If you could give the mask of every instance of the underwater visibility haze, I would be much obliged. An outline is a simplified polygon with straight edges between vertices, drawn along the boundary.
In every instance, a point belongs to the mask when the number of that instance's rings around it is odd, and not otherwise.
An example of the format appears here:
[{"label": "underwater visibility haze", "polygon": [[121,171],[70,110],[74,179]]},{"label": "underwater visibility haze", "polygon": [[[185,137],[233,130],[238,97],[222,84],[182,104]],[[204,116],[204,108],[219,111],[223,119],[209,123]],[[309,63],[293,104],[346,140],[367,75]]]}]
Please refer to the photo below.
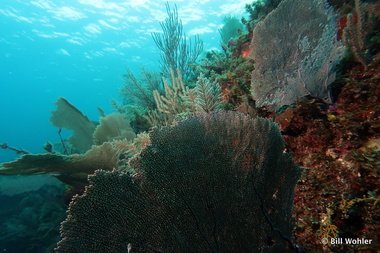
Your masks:
[{"label": "underwater visibility haze", "polygon": [[[53,102],[60,96],[65,97],[79,108],[92,120],[98,121],[99,116],[96,107],[101,107],[108,113],[113,112],[109,102],[111,98],[120,99],[118,90],[123,84],[123,76],[128,68],[138,73],[141,66],[158,71],[158,62],[159,52],[150,33],[161,31],[159,22],[164,20],[166,16],[165,1],[104,1],[92,0],[70,1],[18,1],[4,0],[0,9],[0,23],[2,28],[0,33],[1,53],[1,104],[4,121],[1,127],[0,136],[1,142],[7,142],[10,146],[21,147],[33,153],[42,152],[42,147],[45,141],[58,141],[58,135],[49,122],[50,113],[54,108]],[[221,17],[226,14],[244,16],[244,5],[252,1],[223,1],[223,5],[216,1],[174,1],[169,4],[176,4],[187,36],[199,34],[204,43],[205,50],[209,50],[219,48],[220,36],[218,30],[223,23]],[[1,163],[15,159],[14,152],[3,150],[0,156]]]}]

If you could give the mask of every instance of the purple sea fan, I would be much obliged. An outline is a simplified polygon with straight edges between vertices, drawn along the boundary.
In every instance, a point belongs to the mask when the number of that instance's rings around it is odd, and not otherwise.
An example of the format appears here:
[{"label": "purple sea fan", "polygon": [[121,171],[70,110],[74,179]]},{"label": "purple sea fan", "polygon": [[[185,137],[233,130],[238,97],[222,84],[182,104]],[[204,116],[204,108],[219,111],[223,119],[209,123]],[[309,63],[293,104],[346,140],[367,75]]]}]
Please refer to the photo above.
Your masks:
[{"label": "purple sea fan", "polygon": [[283,105],[288,105],[293,103],[303,96],[310,95],[317,97],[327,102],[331,102],[329,86],[335,79],[334,67],[343,56],[344,48],[337,40],[336,16],[325,0],[285,0],[261,22],[254,28],[251,44],[252,51],[250,56],[255,62],[255,69],[252,74],[252,95],[258,106],[267,106],[274,111]]}]

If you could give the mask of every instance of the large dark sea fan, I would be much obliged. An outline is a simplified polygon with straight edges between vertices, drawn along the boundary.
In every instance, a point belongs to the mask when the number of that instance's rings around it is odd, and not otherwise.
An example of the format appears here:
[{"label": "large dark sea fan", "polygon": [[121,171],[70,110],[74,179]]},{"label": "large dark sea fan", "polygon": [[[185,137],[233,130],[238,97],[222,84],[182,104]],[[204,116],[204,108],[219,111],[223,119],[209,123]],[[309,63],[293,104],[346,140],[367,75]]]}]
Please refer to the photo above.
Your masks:
[{"label": "large dark sea fan", "polygon": [[69,209],[68,217],[62,224],[61,234],[62,238],[57,247],[57,252],[278,252],[292,245],[290,241],[292,227],[291,216],[294,187],[299,176],[299,170],[293,163],[289,155],[284,151],[285,147],[277,125],[270,120],[262,118],[253,119],[233,112],[217,112],[209,114],[199,114],[179,122],[178,125],[156,128],[150,133],[151,143],[130,161],[130,167],[137,173],[132,175],[113,170],[112,172],[98,171],[89,178],[90,184],[83,195],[74,197]]}]

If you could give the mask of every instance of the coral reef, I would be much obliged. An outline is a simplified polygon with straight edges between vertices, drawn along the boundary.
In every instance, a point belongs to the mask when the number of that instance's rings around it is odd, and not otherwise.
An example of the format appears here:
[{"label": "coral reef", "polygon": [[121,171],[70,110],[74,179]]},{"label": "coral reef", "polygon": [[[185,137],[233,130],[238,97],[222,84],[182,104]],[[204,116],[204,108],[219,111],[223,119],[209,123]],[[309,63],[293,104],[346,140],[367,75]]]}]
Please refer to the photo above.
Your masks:
[{"label": "coral reef", "polygon": [[246,11],[249,15],[250,16],[249,20],[246,20],[243,16],[242,20],[242,23],[246,25],[247,29],[251,32],[259,21],[261,21],[272,11],[277,8],[277,7],[280,3],[283,0],[257,0],[259,1],[255,1],[251,4],[246,4],[245,7]]},{"label": "coral reef", "polygon": [[201,59],[199,68],[202,74],[212,81],[219,83],[222,92],[221,100],[224,109],[231,109],[240,105],[247,97],[251,97],[250,93],[251,77],[251,73],[253,69],[253,61],[242,57],[244,48],[244,46],[247,42],[245,38],[247,36],[240,36],[236,46],[231,46],[227,48],[228,50],[223,54],[212,51],[207,53],[205,58]]},{"label": "coral reef", "polygon": [[[86,154],[60,155],[53,144],[46,143],[45,149],[49,154],[25,155],[17,161],[2,164],[0,175],[55,173],[60,180],[75,188],[66,197],[78,192],[70,205],[69,214],[61,229],[62,237],[56,249],[60,252],[294,252],[298,244],[307,252],[377,252],[379,248],[380,192],[380,28],[379,1],[365,0],[330,0],[335,12],[324,0],[268,0],[255,2],[246,7],[251,20],[243,20],[248,33],[243,29],[238,37],[222,45],[223,52],[208,51],[198,64],[194,62],[200,47],[188,44],[183,35],[178,13],[167,6],[168,17],[161,25],[165,34],[154,34],[153,38],[162,51],[163,83],[158,75],[143,69],[139,80],[129,70],[125,76],[126,84],[121,91],[127,104],[112,103],[118,112],[116,123],[105,122],[115,115],[102,115],[99,131],[106,128],[106,133],[94,139],[95,125],[64,98],[58,99],[55,120],[74,119],[71,123],[91,126],[92,130],[59,122],[56,126],[74,129],[74,136],[86,136],[79,151]],[[56,238],[56,226],[43,211],[31,210],[21,205],[24,210],[12,216],[10,205],[0,212],[8,212],[0,222],[6,229],[0,235],[0,247],[17,253],[6,241],[14,242],[7,234],[29,242],[27,238],[14,232],[25,229],[42,231],[36,236],[25,233],[37,243],[19,252],[31,252],[42,245],[41,238]],[[328,241],[336,238],[356,238],[371,240],[371,244],[333,244]],[[119,138],[121,132],[133,134],[124,116],[138,135],[133,141]],[[31,216],[43,225],[25,225],[25,216]],[[193,48],[194,58],[178,54],[185,49]],[[0,147],[22,153],[26,152],[3,143]],[[24,205],[32,206],[33,192]],[[346,54],[340,64],[337,63],[344,56],[343,41],[346,47]],[[36,203],[42,204],[41,198],[36,198]],[[292,162],[303,168],[301,172]],[[267,118],[273,118],[277,125]],[[95,143],[103,145],[90,147]]]},{"label": "coral reef", "polygon": [[222,17],[222,20],[224,24],[219,30],[219,31],[221,38],[221,42],[225,45],[233,44],[234,43],[234,39],[237,39],[244,29],[243,25],[237,17],[228,15]]},{"label": "coral reef", "polygon": [[182,23],[178,16],[178,13],[176,5],[172,11],[169,5],[167,2],[166,7],[168,17],[164,21],[160,23],[163,33],[153,33],[152,36],[155,43],[161,51],[161,70],[165,77],[170,77],[170,69],[174,70],[179,69],[183,75],[185,79],[191,79],[194,75],[192,65],[203,51],[203,41],[200,40],[198,36],[195,36],[194,40],[189,39],[184,35]]},{"label": "coral reef", "polygon": [[348,14],[347,17],[346,26],[343,31],[342,37],[345,44],[351,48],[353,53],[356,58],[364,67],[366,69],[368,64],[367,60],[363,54],[364,49],[364,42],[365,36],[364,31],[369,31],[364,29],[364,12],[362,4],[359,0],[355,0],[355,10],[356,22],[354,21],[354,17],[352,13]]},{"label": "coral reef", "polygon": [[341,32],[340,36],[345,44],[350,50],[356,61],[360,63],[363,67],[367,71],[368,65],[379,50],[380,41],[379,40],[379,27],[380,23],[379,18],[380,5],[378,2],[368,3],[364,3],[359,0],[354,0],[354,5],[349,13],[343,16],[340,20]]},{"label": "coral reef", "polygon": [[160,95],[159,91],[155,90],[153,93],[157,108],[157,110],[152,110],[148,112],[147,119],[153,126],[170,124],[176,120],[176,118],[183,118],[192,115],[196,112],[210,112],[220,107],[220,88],[219,84],[215,82],[211,82],[201,74],[199,76],[194,88],[189,88],[183,81],[181,72],[178,69],[176,74],[172,69],[171,72],[171,84],[164,78],[164,94]]},{"label": "coral reef", "polygon": [[220,104],[221,90],[219,84],[215,82],[211,82],[206,78],[201,73],[199,77],[195,87],[194,90],[195,100],[194,98],[195,106],[195,110],[198,112],[210,112],[217,108]]},{"label": "coral reef", "polygon": [[[61,128],[66,128],[74,131],[73,135],[69,137],[68,142],[74,149],[74,153],[85,152],[91,149],[92,145],[99,145],[105,142],[124,139],[133,140],[136,136],[129,124],[129,122],[121,113],[114,113],[106,116],[100,108],[98,108],[102,116],[100,119],[100,124],[96,126],[96,125],[74,106],[61,96],[55,104],[57,105],[57,110],[52,112],[50,120],[54,126],[60,128],[59,132],[60,134]],[[67,152],[66,142],[65,142],[60,135],[65,156],[66,155],[72,154]],[[50,147],[47,152],[56,152]]]},{"label": "coral reef", "polygon": [[[379,151],[380,125],[380,105],[379,64],[372,62],[366,72],[357,71],[363,67],[358,66],[350,71],[348,75],[341,80],[343,86],[340,90],[335,103],[331,105],[327,105],[320,101],[313,99],[304,99],[275,118],[282,131],[288,149],[297,163],[305,169],[295,191],[295,205],[294,216],[297,220],[294,234],[296,242],[312,252],[319,252],[323,251],[332,252],[375,252],[379,245],[377,216],[380,217],[380,209],[378,205],[380,184],[380,155]],[[324,238],[366,238],[374,240],[370,245],[336,245],[330,244],[324,245],[320,242]]]},{"label": "coral reef", "polygon": [[284,152],[284,145],[276,124],[267,119],[261,118],[251,119],[235,112],[215,112],[211,114],[199,114],[179,122],[174,126],[156,128],[150,133],[151,143],[129,162],[136,174],[127,174],[116,171],[111,172],[97,171],[90,179],[90,185],[82,196],[76,196],[70,205],[68,219],[61,225],[62,240],[58,243],[57,252],[121,252],[129,250],[136,252],[187,252],[191,251],[198,252],[274,252],[294,247],[290,239],[292,228],[291,212],[294,186],[297,181],[299,170],[292,162],[288,154]]},{"label": "coral reef", "polygon": [[335,72],[334,67],[343,56],[344,50],[340,42],[336,40],[336,18],[331,7],[327,8],[326,0],[303,1],[299,0],[285,0],[261,22],[256,25],[252,35],[251,47],[252,51],[250,56],[255,62],[255,68],[252,73],[252,94],[257,106],[268,106],[273,111],[284,105],[288,105],[293,103],[303,96],[311,95],[331,102],[329,86],[335,79]]},{"label": "coral reef", "polygon": [[141,77],[138,79],[129,68],[124,76],[124,81],[125,85],[120,89],[122,95],[128,103],[132,103],[152,110],[156,108],[156,107],[153,95],[153,91],[156,90],[162,93],[161,80],[159,73],[149,70],[145,68],[141,68]]},{"label": "coral reef", "polygon": [[0,171],[0,175],[27,175],[50,174],[54,174],[61,181],[73,187],[74,188],[73,192],[81,192],[87,184],[87,176],[98,169],[111,170],[119,166],[119,156],[122,150],[120,148],[116,148],[112,143],[106,142],[99,146],[94,146],[84,154],[74,154],[69,156],[49,153],[47,154],[38,154],[34,155],[30,154],[24,155],[16,161],[1,164]]},{"label": "coral reef", "polygon": [[164,85],[164,95],[160,95],[158,89],[153,92],[155,101],[159,112],[175,116],[177,114],[185,112],[189,112],[193,111],[192,106],[188,102],[188,98],[192,98],[189,87],[185,85],[183,81],[182,74],[178,68],[175,73],[175,69],[170,69],[171,85],[165,78],[163,79]]},{"label": "coral reef", "polygon": [[125,139],[131,141],[136,137],[136,135],[130,125],[128,120],[120,113],[113,113],[100,118],[100,124],[96,128],[93,134],[93,141],[95,145],[99,145],[105,142],[110,142],[114,140],[121,140]]},{"label": "coral reef", "polygon": [[47,185],[35,191],[29,191],[11,196],[0,194],[0,200],[1,204],[0,213],[0,224],[1,228],[0,235],[0,248],[2,252],[23,253],[27,252],[31,253],[52,252],[57,240],[59,239],[59,227],[60,223],[66,214],[67,205],[63,202],[65,191],[65,187],[54,185]]},{"label": "coral reef", "polygon": [[61,97],[55,102],[58,110],[50,112],[52,113],[50,120],[53,125],[60,129],[65,128],[73,131],[73,135],[68,140],[73,147],[79,151],[84,152],[90,149],[93,144],[93,138],[92,136],[95,129],[95,124],[88,119],[85,115],[74,106],[68,102],[65,98]]}]

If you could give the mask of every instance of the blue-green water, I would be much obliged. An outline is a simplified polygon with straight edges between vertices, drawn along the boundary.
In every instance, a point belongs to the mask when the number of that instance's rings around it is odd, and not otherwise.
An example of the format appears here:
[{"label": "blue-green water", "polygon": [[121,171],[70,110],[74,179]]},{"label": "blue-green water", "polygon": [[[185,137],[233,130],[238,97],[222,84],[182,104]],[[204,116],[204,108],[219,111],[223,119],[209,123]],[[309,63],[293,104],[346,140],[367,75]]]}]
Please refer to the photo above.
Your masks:
[{"label": "blue-green water", "polygon": [[[112,112],[109,100],[113,98],[119,99],[118,88],[123,85],[122,75],[127,67],[137,74],[141,66],[154,70],[158,69],[159,52],[150,34],[161,31],[159,22],[166,18],[165,1],[133,0],[126,1],[80,0],[67,1],[59,0],[55,1],[43,0],[28,1],[18,0],[1,0],[0,12],[0,106],[1,110],[0,143],[7,143],[11,146],[24,148],[33,154],[43,152],[42,146],[47,141],[54,142],[58,141],[57,129],[49,123],[50,112],[56,108],[53,103],[60,96],[64,97],[77,107],[92,120],[97,120],[99,116],[96,106],[103,108],[107,114]],[[176,4],[187,36],[198,35],[204,42],[204,50],[220,49],[220,38],[218,29],[222,24],[221,16],[228,14],[244,16],[244,4],[253,2],[248,0],[233,1],[203,0],[194,1],[170,1],[170,6]],[[17,157],[12,151],[0,150],[0,162],[13,160]]]},{"label": "blue-green water", "polygon": [[[143,0],[115,0],[111,1],[99,0],[36,0],[32,1],[16,0],[2,0],[0,7],[0,105],[1,114],[0,135],[0,144],[6,143],[10,146],[23,149],[33,154],[44,153],[43,146],[45,142],[59,142],[58,130],[49,122],[50,111],[55,110],[54,101],[63,96],[92,120],[97,121],[100,116],[97,107],[102,108],[107,114],[113,112],[109,101],[114,98],[120,100],[119,89],[123,84],[123,75],[128,68],[138,75],[141,66],[153,70],[159,70],[159,51],[150,34],[154,32],[161,32],[160,22],[166,18],[165,1]],[[0,176],[0,223],[2,227],[0,234],[0,251],[9,252],[51,252],[59,238],[59,222],[65,219],[68,200],[64,201],[65,186],[49,174],[40,176]],[[220,50],[220,36],[218,30],[222,25],[222,16],[227,14],[239,16],[245,15],[244,6],[253,0],[226,1],[210,0],[195,0],[191,1],[170,1],[171,8],[176,5],[187,36],[199,35],[204,44],[204,50]],[[0,149],[0,163],[14,160],[20,156],[10,150]],[[72,133],[66,131],[62,135],[67,136]]]}]

